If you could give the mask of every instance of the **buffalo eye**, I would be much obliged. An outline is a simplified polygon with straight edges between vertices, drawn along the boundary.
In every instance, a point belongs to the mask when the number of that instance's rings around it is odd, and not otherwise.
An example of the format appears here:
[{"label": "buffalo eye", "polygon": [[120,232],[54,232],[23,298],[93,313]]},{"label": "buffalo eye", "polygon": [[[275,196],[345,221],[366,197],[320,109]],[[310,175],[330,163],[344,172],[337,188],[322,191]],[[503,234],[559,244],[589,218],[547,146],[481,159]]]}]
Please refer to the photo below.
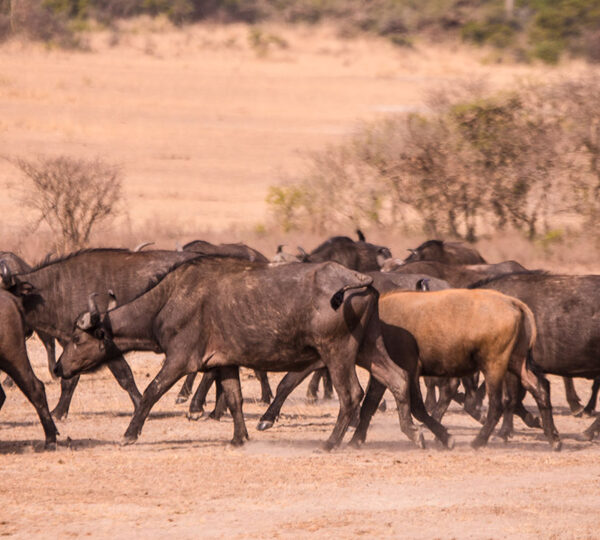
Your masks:
[{"label": "buffalo eye", "polygon": [[97,339],[102,340],[105,338],[105,333],[103,329],[100,328],[95,330],[94,334]]},{"label": "buffalo eye", "polygon": [[80,336],[78,335],[74,335],[72,339],[73,343],[75,344],[79,344],[81,340]]}]

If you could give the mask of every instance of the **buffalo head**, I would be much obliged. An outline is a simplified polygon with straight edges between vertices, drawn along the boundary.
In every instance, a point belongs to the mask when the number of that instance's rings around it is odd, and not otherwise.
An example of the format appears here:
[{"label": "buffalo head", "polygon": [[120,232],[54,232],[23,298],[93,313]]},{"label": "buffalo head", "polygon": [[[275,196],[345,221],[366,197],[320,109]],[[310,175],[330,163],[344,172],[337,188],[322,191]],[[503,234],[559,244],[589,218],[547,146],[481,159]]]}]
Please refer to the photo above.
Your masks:
[{"label": "buffalo head", "polygon": [[[99,312],[95,297],[98,293],[92,293],[88,300],[88,311],[84,312],[77,318],[71,335],[54,369],[54,373],[61,378],[70,378],[83,371],[87,371],[116,356],[120,353],[112,339],[112,331],[108,314]],[[109,291],[110,300],[108,310],[114,309],[116,305],[116,299],[113,292]]]}]

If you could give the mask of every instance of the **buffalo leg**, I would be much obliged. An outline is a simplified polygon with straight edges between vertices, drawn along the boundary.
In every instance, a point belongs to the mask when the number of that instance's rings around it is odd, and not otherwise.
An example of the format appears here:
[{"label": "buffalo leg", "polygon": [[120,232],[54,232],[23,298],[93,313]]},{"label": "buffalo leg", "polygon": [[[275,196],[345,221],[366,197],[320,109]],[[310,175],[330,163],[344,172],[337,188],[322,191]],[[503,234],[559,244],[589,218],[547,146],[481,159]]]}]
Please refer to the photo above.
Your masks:
[{"label": "buffalo leg", "polygon": [[[196,377],[196,373],[189,373],[186,377],[184,382],[180,390],[176,399],[176,404],[185,403],[189,398],[192,393],[193,388],[193,384]],[[192,407],[190,404],[190,414],[192,411]],[[203,400],[202,405],[205,404]]]},{"label": "buffalo leg", "polygon": [[[359,352],[358,364],[370,371],[372,376],[390,390],[396,401],[401,429],[411,441],[420,447],[424,447],[424,436],[412,421],[411,411],[418,414],[432,431],[437,438],[446,446],[450,445],[451,439],[447,431],[441,424],[429,416],[422,401],[422,395],[411,386],[419,384],[418,357],[418,347],[413,337],[404,333],[390,332],[384,343],[381,331],[381,324],[378,317],[374,316],[371,320],[362,346]],[[369,413],[373,402],[379,403],[383,394],[378,396],[381,390],[379,386],[371,385],[372,393],[376,393],[376,397],[370,401],[365,413],[361,409],[361,416],[356,436],[355,443],[365,436],[370,420]]]},{"label": "buffalo leg", "polygon": [[529,391],[533,396],[538,406],[542,420],[542,425],[545,434],[551,446],[555,450],[560,450],[561,444],[558,432],[554,424],[552,413],[552,408],[550,398],[550,385],[548,380],[542,375],[535,374],[527,368],[525,359],[523,359],[521,367],[520,379],[525,389]]},{"label": "buffalo leg", "polygon": [[440,386],[440,396],[436,405],[431,415],[434,419],[440,422],[443,416],[447,410],[451,401],[456,394],[461,379],[455,378],[446,378]]},{"label": "buffalo leg", "polygon": [[359,423],[354,433],[350,442],[351,445],[357,447],[366,441],[366,436],[369,424],[386,390],[385,385],[381,383],[372,376],[370,376],[364,400],[360,409],[359,419]]},{"label": "buffalo leg", "polygon": [[512,436],[514,429],[513,418],[515,414],[520,417],[527,426],[533,428],[541,428],[542,425],[538,417],[534,416],[531,412],[527,410],[523,403],[526,392],[518,377],[511,372],[507,372],[505,379],[506,401],[503,416],[503,424],[497,435],[505,440]]},{"label": "buffalo leg", "polygon": [[504,381],[505,395],[503,415],[503,422],[501,427],[497,434],[498,436],[506,441],[513,435],[514,429],[514,415],[517,405],[522,399],[525,393],[521,391],[521,386],[517,377],[511,373],[507,373]]},{"label": "buffalo leg", "polygon": [[34,374],[27,356],[24,350],[24,343],[23,350],[18,361],[4,364],[2,368],[13,379],[15,383],[35,408],[42,425],[45,435],[45,447],[49,449],[54,448],[56,444],[56,437],[58,432],[50,414],[43,384]]},{"label": "buffalo leg", "polygon": [[323,396],[325,400],[329,400],[333,399],[333,387],[331,378],[328,370],[326,368],[323,374]]},{"label": "buffalo leg", "polygon": [[424,382],[426,389],[425,407],[430,414],[435,408],[437,402],[436,395],[436,378],[432,377],[424,377]]},{"label": "buffalo leg", "polygon": [[471,444],[472,448],[478,448],[486,444],[494,428],[498,422],[502,413],[502,374],[494,373],[487,370],[484,375],[489,404],[488,412],[485,423]]},{"label": "buffalo leg", "polygon": [[462,376],[461,381],[465,389],[464,410],[477,421],[483,422],[481,407],[481,404],[477,398],[477,382],[476,375],[463,377]]},{"label": "buffalo leg", "polygon": [[243,401],[239,376],[239,367],[234,366],[220,368],[220,383],[223,387],[223,391],[227,405],[232,415],[234,423],[234,435],[231,443],[235,446],[239,446],[243,444],[245,440],[249,438],[244,419],[242,409],[243,405]]},{"label": "buffalo leg", "polygon": [[315,371],[312,376],[310,380],[307,389],[306,396],[308,403],[313,403],[317,401],[318,397],[318,393],[319,381],[323,378],[325,373],[327,372],[327,368],[322,368]]},{"label": "buffalo leg", "polygon": [[224,389],[222,383],[222,376],[220,371],[221,367],[218,371],[216,380],[215,381],[216,393],[215,402],[215,406],[213,410],[209,415],[209,418],[219,421],[226,411],[229,407],[226,397],[224,394]]},{"label": "buffalo leg", "polygon": [[55,380],[58,378],[54,372],[54,369],[56,365],[56,359],[55,338],[43,332],[38,331],[37,334],[44,347],[46,351],[48,364],[48,368],[52,379]]},{"label": "buffalo leg", "polygon": [[563,377],[563,381],[565,388],[565,392],[567,401],[572,414],[578,416],[582,414],[584,408],[576,392],[573,379],[570,377]]},{"label": "buffalo leg", "polygon": [[[200,383],[190,403],[188,415],[188,419],[193,420],[198,420],[203,414],[207,394],[211,386],[218,376],[217,369],[213,369],[203,373]],[[180,391],[180,396],[183,391],[186,384],[192,374],[195,378],[196,373],[193,373],[188,375],[185,382]]]},{"label": "buffalo leg", "polygon": [[[109,361],[107,364],[120,386],[127,391],[136,409],[141,399],[141,395],[135,383],[131,369],[123,357]],[[67,417],[72,397],[79,380],[79,374],[69,379],[61,379],[61,393],[58,403],[51,413],[56,419],[61,420]]]},{"label": "buffalo leg", "polygon": [[[356,372],[355,365],[359,345],[354,338],[350,336],[343,345],[335,343],[321,346],[320,355],[328,367],[334,387],[338,395],[339,401],[339,413],[332,433],[322,447],[326,450],[330,450],[339,445],[348,428],[355,411],[359,407],[363,394]],[[365,315],[370,316],[369,310],[365,310]]]},{"label": "buffalo leg", "polygon": [[287,398],[296,387],[300,385],[305,378],[324,364],[320,361],[312,364],[303,371],[293,372],[288,372],[281,380],[276,390],[276,395],[265,413],[261,417],[257,426],[258,431],[263,431],[271,428],[279,416],[283,404]]},{"label": "buffalo leg", "polygon": [[58,403],[52,411],[52,416],[58,420],[64,420],[67,416],[74,391],[78,383],[80,375],[77,375],[69,379],[61,379],[61,391]]},{"label": "buffalo leg", "polygon": [[600,378],[598,377],[594,379],[592,387],[592,393],[588,402],[585,407],[583,412],[588,416],[592,416],[595,410],[597,402],[598,393],[600,389]]},{"label": "buffalo leg", "polygon": [[139,405],[136,409],[122,440],[122,444],[132,444],[137,440],[141,432],[146,419],[151,409],[161,396],[170,389],[185,372],[185,367],[187,358],[182,358],[180,362],[175,359],[169,359],[168,354],[164,363],[159,372],[144,391]]},{"label": "buffalo leg", "polygon": [[137,387],[130,366],[122,356],[112,360],[106,363],[109,369],[121,387],[126,390],[134,406],[134,410],[139,404],[141,399],[141,395]]},{"label": "buffalo leg", "polygon": [[272,391],[269,382],[268,376],[266,372],[261,370],[254,370],[255,377],[260,381],[261,389],[261,401],[266,404],[269,404],[273,398]]}]

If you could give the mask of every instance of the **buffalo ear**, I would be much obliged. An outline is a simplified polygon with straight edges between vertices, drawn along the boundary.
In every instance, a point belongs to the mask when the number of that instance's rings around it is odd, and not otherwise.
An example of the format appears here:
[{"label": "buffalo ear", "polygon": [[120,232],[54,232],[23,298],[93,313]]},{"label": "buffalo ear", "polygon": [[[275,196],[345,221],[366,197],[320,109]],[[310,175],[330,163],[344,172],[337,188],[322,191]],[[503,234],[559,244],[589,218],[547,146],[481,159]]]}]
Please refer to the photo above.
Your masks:
[{"label": "buffalo ear", "polygon": [[85,331],[89,330],[95,326],[96,326],[99,321],[99,318],[97,314],[92,313],[88,311],[79,316],[76,322],[76,326],[80,329]]},{"label": "buffalo ear", "polygon": [[35,288],[31,283],[27,282],[19,282],[16,286],[16,293],[20,296],[26,296],[34,293],[35,292]]}]

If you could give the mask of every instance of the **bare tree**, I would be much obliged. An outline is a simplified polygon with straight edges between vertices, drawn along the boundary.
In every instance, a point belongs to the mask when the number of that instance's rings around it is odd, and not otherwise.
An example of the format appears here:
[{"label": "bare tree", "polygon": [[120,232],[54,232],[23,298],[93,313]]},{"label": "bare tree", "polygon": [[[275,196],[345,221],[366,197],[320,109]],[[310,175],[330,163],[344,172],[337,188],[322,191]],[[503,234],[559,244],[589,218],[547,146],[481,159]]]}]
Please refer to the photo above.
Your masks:
[{"label": "bare tree", "polygon": [[24,173],[28,180],[24,202],[38,213],[36,227],[45,222],[58,237],[57,244],[58,249],[78,249],[87,245],[93,228],[99,223],[113,217],[117,211],[117,205],[121,197],[121,176],[118,168],[99,159],[91,160],[78,159],[66,156],[42,157],[32,160],[21,158],[12,161]]}]

